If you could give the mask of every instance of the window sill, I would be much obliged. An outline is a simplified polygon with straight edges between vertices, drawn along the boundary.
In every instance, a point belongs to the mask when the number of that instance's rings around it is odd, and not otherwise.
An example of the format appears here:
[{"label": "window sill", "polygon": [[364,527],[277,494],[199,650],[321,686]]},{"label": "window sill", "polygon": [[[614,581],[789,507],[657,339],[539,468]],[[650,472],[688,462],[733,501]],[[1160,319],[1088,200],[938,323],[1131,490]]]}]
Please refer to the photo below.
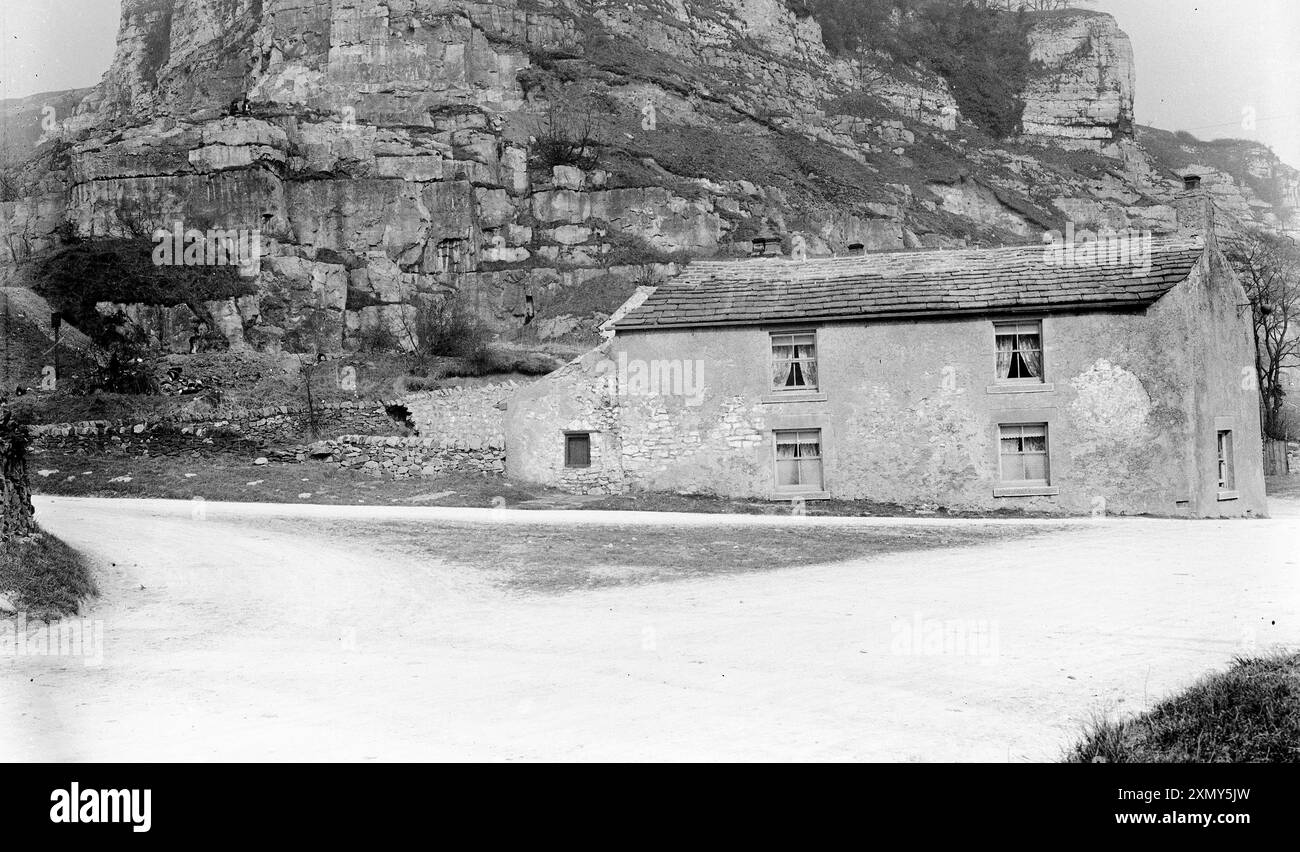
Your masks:
[{"label": "window sill", "polygon": [[761,398],[761,404],[801,403],[806,402],[822,402],[827,401],[827,394],[823,392],[811,391],[792,391],[788,392],[770,392]]},{"label": "window sill", "polygon": [[1220,502],[1236,500],[1240,499],[1240,493],[1236,490],[1230,490],[1226,491],[1217,491],[1217,500]]},{"label": "window sill", "polygon": [[1054,391],[1054,384],[1037,382],[1020,384],[1008,383],[995,383],[986,387],[986,392],[990,394],[1040,393]]},{"label": "window sill", "polygon": [[993,497],[1021,497],[1044,496],[1055,496],[1060,494],[1060,488],[1046,485],[1031,485],[1027,486],[1004,486],[994,487]]},{"label": "window sill", "polygon": [[811,500],[826,500],[831,499],[831,494],[827,491],[806,491],[802,492],[774,492],[770,494],[768,500],[778,502],[788,502],[796,499]]}]

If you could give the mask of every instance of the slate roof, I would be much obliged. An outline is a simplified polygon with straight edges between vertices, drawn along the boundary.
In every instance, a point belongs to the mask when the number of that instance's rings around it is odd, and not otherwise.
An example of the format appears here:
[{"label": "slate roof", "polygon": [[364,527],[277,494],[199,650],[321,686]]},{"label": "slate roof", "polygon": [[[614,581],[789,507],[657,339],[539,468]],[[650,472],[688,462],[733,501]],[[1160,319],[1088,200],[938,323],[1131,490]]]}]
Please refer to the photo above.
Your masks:
[{"label": "slate roof", "polygon": [[617,330],[649,330],[665,328],[763,324],[786,321],[942,316],[996,312],[1049,312],[1084,309],[1118,309],[1147,307],[1187,277],[1205,249],[1199,240],[1152,240],[1150,270],[1135,269],[1133,265],[1051,265],[1041,245],[990,249],[889,252],[794,262],[786,258],[693,262],[681,274],[663,284],[614,325]]}]

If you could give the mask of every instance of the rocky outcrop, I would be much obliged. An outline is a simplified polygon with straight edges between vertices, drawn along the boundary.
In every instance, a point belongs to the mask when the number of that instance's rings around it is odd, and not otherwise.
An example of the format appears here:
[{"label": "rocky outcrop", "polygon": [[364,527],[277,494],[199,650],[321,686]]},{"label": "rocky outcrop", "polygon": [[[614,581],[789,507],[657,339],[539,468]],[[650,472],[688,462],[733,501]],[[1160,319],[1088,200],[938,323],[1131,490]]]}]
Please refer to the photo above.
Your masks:
[{"label": "rocky outcrop", "polygon": [[[815,19],[795,15],[780,0],[665,0],[627,6],[578,0],[395,0],[367,5],[344,0],[124,0],[116,58],[102,82],[53,128],[17,176],[20,197],[0,204],[0,263],[18,264],[60,243],[63,221],[83,237],[148,233],[158,227],[257,233],[261,259],[252,296],[179,305],[104,307],[133,317],[169,352],[190,351],[194,327],[236,349],[337,353],[375,344],[409,350],[419,343],[421,311],[446,299],[462,299],[506,339],[587,338],[630,294],[695,257],[748,254],[759,240],[788,252],[797,237],[812,255],[895,248],[1022,242],[1077,218],[1163,230],[1177,227],[1170,204],[1181,182],[1132,138],[1132,49],[1110,16],[1072,11],[1035,17],[1030,39],[1037,70],[1025,92],[1024,128],[1043,153],[1012,153],[964,120],[943,78],[872,55],[831,56]],[[1241,214],[1267,220],[1259,190],[1230,170],[1223,172],[1242,194]],[[1059,147],[1077,148],[1089,165],[1052,156]],[[1274,168],[1262,160],[1245,166],[1247,174]]]},{"label": "rocky outcrop", "polygon": [[[40,93],[26,97],[0,101],[0,166],[9,167],[18,164],[30,157],[36,148],[57,133],[61,122],[69,118],[91,90],[87,88]],[[0,197],[0,201],[12,200]]]},{"label": "rocky outcrop", "polygon": [[1037,17],[1029,32],[1032,61],[1036,66],[1025,89],[1024,133],[1031,136],[1042,137],[1068,148],[1083,148],[1118,155],[1118,142],[1132,135],[1134,92],[1134,58],[1130,40],[1111,16],[1087,11],[1071,10]]}]

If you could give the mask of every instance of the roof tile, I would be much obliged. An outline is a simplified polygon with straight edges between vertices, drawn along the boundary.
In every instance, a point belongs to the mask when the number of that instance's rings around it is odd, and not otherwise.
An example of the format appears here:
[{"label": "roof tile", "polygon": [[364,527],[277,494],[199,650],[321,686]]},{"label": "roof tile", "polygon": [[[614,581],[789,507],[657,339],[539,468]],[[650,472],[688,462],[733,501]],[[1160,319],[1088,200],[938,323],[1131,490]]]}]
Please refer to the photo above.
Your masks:
[{"label": "roof tile", "polygon": [[881,315],[896,316],[988,311],[1003,308],[1054,310],[1084,305],[1144,306],[1153,302],[1189,275],[1204,249],[1200,242],[1173,239],[1152,241],[1150,266],[1102,265],[1063,267],[1051,264],[1042,246],[993,249],[886,252],[842,258],[821,258],[798,262],[782,258],[693,262],[682,274],[658,287],[640,306],[628,312],[615,326],[620,330],[729,324],[755,324],[812,317],[831,319]]}]

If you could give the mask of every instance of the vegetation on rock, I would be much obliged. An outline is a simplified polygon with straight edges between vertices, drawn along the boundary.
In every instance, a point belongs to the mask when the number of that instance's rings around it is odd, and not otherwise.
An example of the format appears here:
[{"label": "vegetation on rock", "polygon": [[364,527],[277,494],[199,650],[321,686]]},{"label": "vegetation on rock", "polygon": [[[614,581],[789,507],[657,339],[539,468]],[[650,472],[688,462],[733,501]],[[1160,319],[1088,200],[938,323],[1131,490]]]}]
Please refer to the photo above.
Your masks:
[{"label": "vegetation on rock", "polygon": [[256,292],[253,280],[239,277],[237,267],[226,265],[158,265],[153,262],[153,244],[148,238],[80,239],[32,260],[30,269],[34,289],[76,326],[97,341],[110,337],[114,323],[98,314],[96,304],[102,302],[172,306],[186,304],[200,316],[204,316],[203,302],[244,296]]},{"label": "vegetation on rock", "polygon": [[987,4],[976,4],[961,0],[788,0],[788,4],[797,14],[813,16],[822,26],[823,41],[832,53],[841,54],[867,50],[883,51],[902,63],[925,65],[945,78],[964,116],[999,139],[1019,133],[1025,105],[1020,97],[1030,70],[1029,21],[1023,10],[1012,13]]}]

